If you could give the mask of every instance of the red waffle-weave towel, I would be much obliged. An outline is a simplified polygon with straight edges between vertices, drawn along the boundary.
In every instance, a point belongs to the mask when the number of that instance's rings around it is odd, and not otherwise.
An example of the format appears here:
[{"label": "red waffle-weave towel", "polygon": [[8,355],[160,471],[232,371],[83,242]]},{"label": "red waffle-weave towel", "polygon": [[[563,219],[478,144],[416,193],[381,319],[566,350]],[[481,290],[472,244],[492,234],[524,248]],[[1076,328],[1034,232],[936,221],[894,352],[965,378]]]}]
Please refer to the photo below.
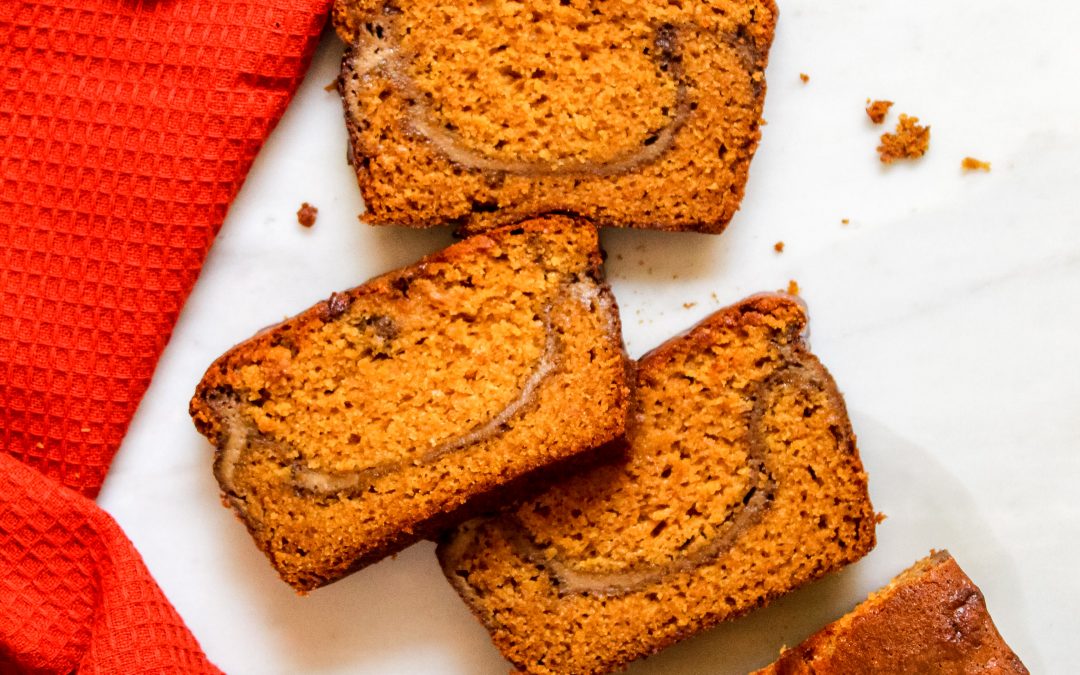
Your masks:
[{"label": "red waffle-weave towel", "polygon": [[327,0],[0,0],[0,450],[0,672],[142,672],[213,671],[119,529],[89,501],[56,484],[61,484],[90,497],[96,495],[211,242],[262,143],[276,123],[304,73],[326,17]]},{"label": "red waffle-weave towel", "polygon": [[139,556],[113,520],[90,501],[8,456],[0,454],[0,534],[3,538],[0,555],[0,673],[158,673],[175,672],[218,673],[152,579]]}]

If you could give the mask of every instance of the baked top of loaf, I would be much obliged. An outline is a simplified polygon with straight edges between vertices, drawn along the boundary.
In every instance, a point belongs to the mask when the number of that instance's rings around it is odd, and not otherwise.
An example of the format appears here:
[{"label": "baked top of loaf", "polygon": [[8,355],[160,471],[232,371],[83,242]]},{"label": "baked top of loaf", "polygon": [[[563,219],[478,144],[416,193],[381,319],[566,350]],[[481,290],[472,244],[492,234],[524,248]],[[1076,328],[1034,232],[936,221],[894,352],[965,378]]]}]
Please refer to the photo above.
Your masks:
[{"label": "baked top of loaf", "polygon": [[603,225],[720,233],[738,209],[756,146],[765,91],[764,72],[778,14],[773,0],[562,0],[336,0],[333,16],[339,35],[349,44],[339,82],[350,136],[350,161],[356,169],[371,223],[425,227],[450,223],[475,232],[548,211],[573,211]]},{"label": "baked top of loaf", "polygon": [[843,403],[831,377],[803,343],[807,318],[801,305],[788,295],[757,296],[716,313],[685,335],[668,342],[639,360],[624,458],[568,479],[494,519],[471,519],[442,540],[437,552],[445,575],[492,634],[495,644],[518,669],[531,673],[603,673],[748,610],[864,556],[875,544],[875,515],[867,494],[867,483]]},{"label": "baked top of loaf", "polygon": [[795,648],[784,652],[777,662],[759,671],[757,675],[807,674],[868,675],[880,673],[908,674],[973,675],[979,673],[1028,673],[1026,669],[998,632],[987,610],[983,594],[946,551],[941,551],[919,561],[842,618],[826,627]]},{"label": "baked top of loaf", "polygon": [[393,552],[445,524],[464,503],[539,468],[588,450],[623,434],[629,397],[617,306],[603,279],[596,228],[556,215],[477,235],[407,267],[340,294],[230,350],[209,368],[190,403],[195,424],[217,447],[214,470],[224,494],[285,581],[302,591],[312,589]]}]

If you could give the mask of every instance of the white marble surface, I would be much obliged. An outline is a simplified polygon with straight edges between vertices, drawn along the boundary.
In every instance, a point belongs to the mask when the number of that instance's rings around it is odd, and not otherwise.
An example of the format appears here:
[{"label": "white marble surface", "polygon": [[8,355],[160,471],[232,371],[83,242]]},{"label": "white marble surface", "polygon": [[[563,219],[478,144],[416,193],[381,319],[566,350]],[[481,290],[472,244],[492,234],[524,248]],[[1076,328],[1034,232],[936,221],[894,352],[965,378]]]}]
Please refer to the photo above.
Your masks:
[{"label": "white marble surface", "polygon": [[[878,508],[890,517],[879,527],[879,547],[864,561],[744,619],[702,635],[632,667],[631,673],[737,673],[767,663],[783,644],[794,644],[932,548],[948,547],[984,591],[1001,631],[1034,672],[1075,672],[1080,541],[1080,370],[1076,354],[1080,320],[1080,94],[1078,89],[1080,5],[1062,0],[964,2],[853,0],[781,0],[781,19],[770,67],[765,133],[743,208],[723,237],[607,231],[608,272],[622,308],[629,350],[636,355],[730,301],[798,279],[811,310],[813,346],[845,392]],[[279,580],[229,511],[221,508],[210,470],[211,449],[189,424],[186,401],[205,368],[219,353],[260,328],[329,295],[447,244],[449,233],[371,229],[356,222],[361,200],[344,158],[345,136],[337,99],[322,88],[334,77],[341,48],[328,33],[301,92],[263,152],[222,230],[99,500],[128,532],[163,588],[216,664],[234,673],[505,673],[508,667],[438,573],[430,544],[423,544],[307,597],[298,597]],[[866,97],[885,97],[933,126],[932,150],[921,162],[884,169],[874,155],[877,133],[862,113]],[[311,231],[297,226],[294,213],[303,200],[320,207],[318,223]],[[966,154],[994,162],[991,174],[963,174],[958,165]],[[771,249],[778,239],[787,243],[782,256]]]}]

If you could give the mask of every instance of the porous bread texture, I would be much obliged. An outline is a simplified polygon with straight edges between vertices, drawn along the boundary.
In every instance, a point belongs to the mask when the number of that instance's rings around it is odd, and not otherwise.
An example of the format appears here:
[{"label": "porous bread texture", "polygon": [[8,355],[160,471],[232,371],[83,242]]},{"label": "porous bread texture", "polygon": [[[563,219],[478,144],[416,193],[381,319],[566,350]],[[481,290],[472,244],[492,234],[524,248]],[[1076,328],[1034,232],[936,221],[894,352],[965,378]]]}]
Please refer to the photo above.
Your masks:
[{"label": "porous bread texture", "polygon": [[795,298],[771,294],[752,298],[716,313],[686,335],[668,342],[639,360],[624,459],[568,479],[496,518],[471,520],[447,535],[437,550],[444,573],[491,634],[495,644],[516,667],[526,673],[604,673],[758,606],[864,556],[875,545],[875,516],[844,404],[831,378],[802,341],[807,317]]},{"label": "porous bread texture", "polygon": [[932,554],[919,561],[842,618],[824,628],[794,649],[785,650],[778,661],[758,671],[754,675],[873,675],[879,673],[893,673],[897,675],[975,675],[980,673],[1027,674],[1027,670],[1001,637],[986,608],[984,596],[947,551]]},{"label": "porous bread texture", "polygon": [[720,233],[738,209],[760,133],[766,66],[778,11],[772,0],[562,0],[337,0],[333,16],[340,36],[349,44],[339,82],[350,136],[350,154],[368,210],[363,217],[369,223],[426,227],[451,223],[465,231],[478,231],[549,211],[575,212],[602,225]]},{"label": "porous bread texture", "polygon": [[629,396],[617,306],[603,279],[596,228],[555,215],[475,236],[412,265],[340,294],[230,350],[209,368],[190,403],[195,425],[217,446],[214,469],[224,495],[284,580],[302,592],[329,583],[451,523],[463,505],[537,469],[571,458],[623,434]]}]

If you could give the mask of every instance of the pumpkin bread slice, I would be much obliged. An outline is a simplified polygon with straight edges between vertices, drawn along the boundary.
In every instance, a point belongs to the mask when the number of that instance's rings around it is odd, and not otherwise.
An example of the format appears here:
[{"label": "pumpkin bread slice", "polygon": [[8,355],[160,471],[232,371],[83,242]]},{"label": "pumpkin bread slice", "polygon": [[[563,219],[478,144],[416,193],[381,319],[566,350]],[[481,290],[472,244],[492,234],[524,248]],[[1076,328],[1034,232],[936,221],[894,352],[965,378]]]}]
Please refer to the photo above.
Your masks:
[{"label": "pumpkin bread slice", "polygon": [[623,434],[629,397],[617,306],[603,278],[596,228],[562,217],[548,217],[482,234],[330,299],[230,350],[208,369],[190,404],[196,426],[216,447],[214,470],[224,496],[285,581],[303,592],[335,580],[449,524],[467,501],[489,494],[537,469],[571,458]]},{"label": "pumpkin bread slice", "polygon": [[350,140],[349,154],[367,207],[366,222],[423,227],[453,223],[463,230],[475,232],[550,211],[573,211],[602,225],[720,233],[738,209],[760,134],[766,66],[778,14],[773,0],[561,0],[336,0],[333,17],[339,34],[348,45],[339,82]]},{"label": "pumpkin bread slice", "polygon": [[947,551],[941,551],[919,561],[842,618],[826,627],[795,648],[784,652],[778,661],[759,671],[755,675],[869,675],[880,673],[923,675],[1027,674],[1028,670],[1004,641],[987,610],[984,596]]},{"label": "pumpkin bread slice", "polygon": [[638,361],[625,458],[568,479],[495,518],[470,520],[447,535],[437,551],[445,575],[492,635],[495,644],[517,668],[526,673],[604,673],[758,606],[862,557],[875,545],[875,515],[868,497],[866,479],[843,402],[831,377],[802,340],[808,320],[801,304],[787,295],[757,296],[716,313],[682,337],[667,342]]}]

